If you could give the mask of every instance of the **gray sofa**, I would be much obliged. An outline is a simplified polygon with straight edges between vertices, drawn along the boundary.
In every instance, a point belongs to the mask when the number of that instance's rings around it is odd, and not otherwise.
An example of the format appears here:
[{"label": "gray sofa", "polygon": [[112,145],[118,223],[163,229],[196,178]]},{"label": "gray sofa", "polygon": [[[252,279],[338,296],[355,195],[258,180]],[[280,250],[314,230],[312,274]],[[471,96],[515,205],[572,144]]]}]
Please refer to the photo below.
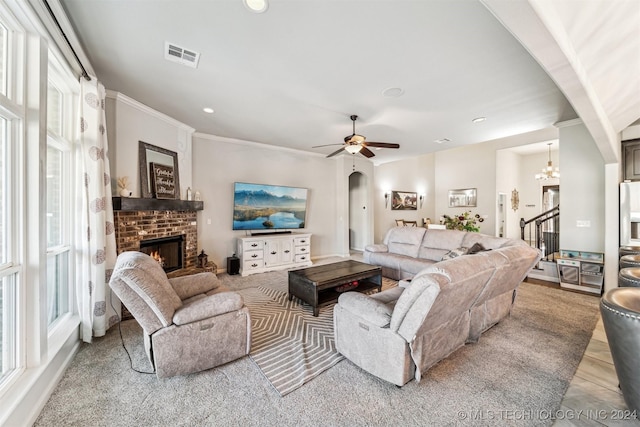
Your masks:
[{"label": "gray sofa", "polygon": [[445,256],[462,248],[468,249],[473,247],[475,243],[480,243],[484,250],[493,250],[510,246],[527,246],[523,240],[501,238],[478,233],[454,230],[428,229],[421,227],[394,227],[387,232],[382,244],[370,245],[366,247],[363,256],[365,263],[381,266],[383,276],[398,280],[409,279],[425,268],[441,261]]},{"label": "gray sofa", "polygon": [[[389,255],[384,258],[386,271],[395,272],[395,277],[414,276],[406,287],[396,287],[371,296],[355,292],[342,293],[334,310],[334,332],[337,351],[366,371],[401,387],[413,378],[419,381],[423,372],[468,342],[476,342],[482,333],[510,314],[517,288],[528,272],[540,260],[540,251],[527,245],[481,235],[448,230],[424,230],[423,234],[435,233],[430,240],[416,239],[404,244],[413,246],[413,253],[435,256],[436,251],[447,253],[446,248],[481,241],[493,250],[464,255],[438,262],[397,253],[401,248],[394,248],[398,243],[394,232],[388,237]],[[438,241],[437,247],[426,247],[421,243]],[[411,268],[404,268],[403,262],[411,263]],[[372,254],[381,254],[379,246]],[[444,243],[449,235],[451,243]],[[417,267],[422,269],[413,276]]]},{"label": "gray sofa", "polygon": [[143,328],[145,348],[147,355],[159,378],[186,374],[208,369],[232,361],[249,353],[251,341],[251,324],[249,312],[240,294],[231,291],[222,284],[213,273],[202,273],[169,279],[157,261],[148,255],[140,252],[131,251],[121,253],[118,257],[109,283],[111,288]]}]

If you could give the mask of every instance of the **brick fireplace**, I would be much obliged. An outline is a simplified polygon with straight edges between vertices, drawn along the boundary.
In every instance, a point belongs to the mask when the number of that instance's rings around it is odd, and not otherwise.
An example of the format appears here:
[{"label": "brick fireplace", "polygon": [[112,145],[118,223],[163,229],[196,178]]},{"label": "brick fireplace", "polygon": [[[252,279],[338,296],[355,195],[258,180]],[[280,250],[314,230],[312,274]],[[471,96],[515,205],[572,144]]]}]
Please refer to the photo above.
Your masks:
[{"label": "brick fireplace", "polygon": [[172,200],[141,199],[113,197],[117,253],[119,254],[125,251],[140,251],[140,242],[144,240],[163,239],[175,236],[183,236],[184,240],[182,268],[186,269],[195,267],[198,261],[197,234],[197,211],[203,208],[203,202]]}]

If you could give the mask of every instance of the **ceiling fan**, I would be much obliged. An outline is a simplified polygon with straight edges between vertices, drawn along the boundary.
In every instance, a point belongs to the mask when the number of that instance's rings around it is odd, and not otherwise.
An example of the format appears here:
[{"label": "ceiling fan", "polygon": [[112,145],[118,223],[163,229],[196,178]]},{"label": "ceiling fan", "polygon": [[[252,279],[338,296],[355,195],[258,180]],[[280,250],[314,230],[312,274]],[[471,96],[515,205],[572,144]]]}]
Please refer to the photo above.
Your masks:
[{"label": "ceiling fan", "polygon": [[400,147],[399,144],[393,143],[371,142],[367,142],[365,137],[355,133],[355,122],[359,116],[355,115],[351,115],[350,117],[353,123],[353,131],[352,135],[346,136],[344,139],[344,143],[340,144],[329,144],[311,147],[316,148],[337,145],[343,145],[340,149],[328,155],[327,157],[335,156],[344,150],[352,154],[355,154],[359,152],[366,157],[370,158],[376,155],[366,147],[391,148],[396,149]]}]

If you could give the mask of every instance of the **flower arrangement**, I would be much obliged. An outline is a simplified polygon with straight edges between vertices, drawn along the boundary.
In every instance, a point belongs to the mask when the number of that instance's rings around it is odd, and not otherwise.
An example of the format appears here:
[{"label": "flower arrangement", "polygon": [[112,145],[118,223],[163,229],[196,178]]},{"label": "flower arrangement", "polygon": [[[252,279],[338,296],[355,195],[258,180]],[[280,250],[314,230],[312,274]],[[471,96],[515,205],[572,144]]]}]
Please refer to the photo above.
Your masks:
[{"label": "flower arrangement", "polygon": [[485,220],[478,214],[473,215],[470,211],[466,211],[459,215],[454,216],[450,216],[445,214],[443,217],[443,222],[447,229],[466,231],[474,232],[478,232],[481,230],[477,224],[478,222],[482,222]]}]

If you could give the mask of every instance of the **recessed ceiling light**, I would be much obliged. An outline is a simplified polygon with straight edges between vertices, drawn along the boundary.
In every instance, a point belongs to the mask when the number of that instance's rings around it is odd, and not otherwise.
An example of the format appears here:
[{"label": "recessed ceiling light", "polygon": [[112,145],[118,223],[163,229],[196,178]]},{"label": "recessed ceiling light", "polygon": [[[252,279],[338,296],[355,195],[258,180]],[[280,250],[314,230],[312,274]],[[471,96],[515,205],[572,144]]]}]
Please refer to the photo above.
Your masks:
[{"label": "recessed ceiling light", "polygon": [[251,11],[255,13],[261,13],[265,12],[268,8],[268,4],[267,0],[243,0],[243,2],[247,8]]},{"label": "recessed ceiling light", "polygon": [[483,122],[487,120],[486,117],[479,117],[472,119],[472,122],[475,123],[479,123]]},{"label": "recessed ceiling light", "polygon": [[405,91],[401,88],[397,87],[386,88],[382,93],[384,97],[399,97],[403,95]]},{"label": "recessed ceiling light", "polygon": [[451,140],[447,138],[444,138],[440,139],[433,141],[439,144],[450,142]]},{"label": "recessed ceiling light", "polygon": [[203,111],[206,113],[210,114],[214,113],[214,109],[213,109],[209,107],[205,107],[204,109],[203,107]]}]

